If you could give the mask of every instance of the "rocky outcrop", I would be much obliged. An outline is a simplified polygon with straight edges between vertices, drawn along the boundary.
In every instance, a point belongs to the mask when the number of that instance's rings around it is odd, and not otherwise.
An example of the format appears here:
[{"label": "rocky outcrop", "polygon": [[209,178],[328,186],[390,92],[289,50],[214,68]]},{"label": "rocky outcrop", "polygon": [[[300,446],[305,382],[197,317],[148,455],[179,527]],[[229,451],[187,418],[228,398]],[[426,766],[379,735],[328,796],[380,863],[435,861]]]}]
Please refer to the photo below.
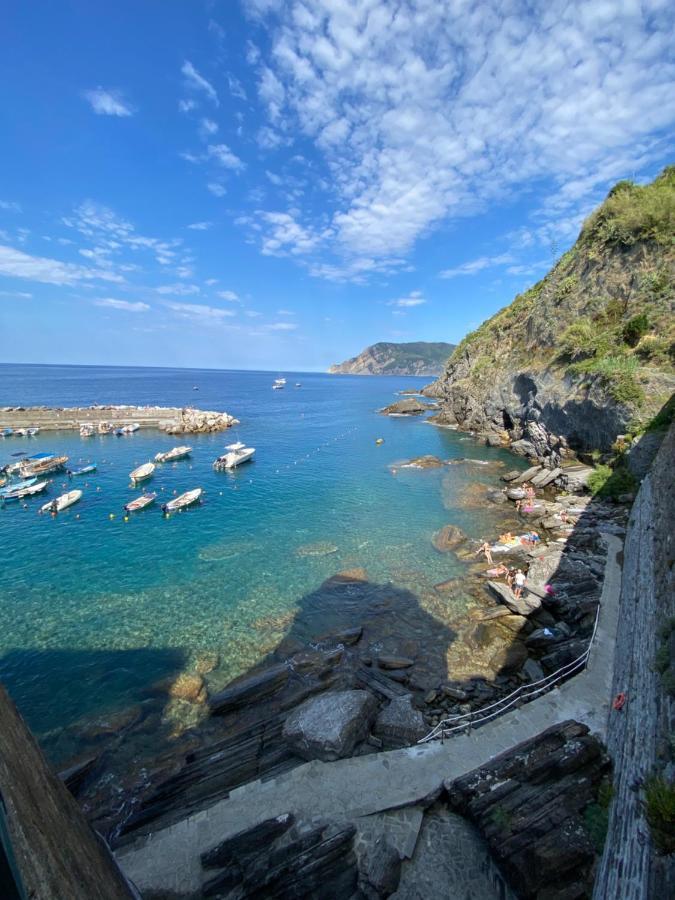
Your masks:
[{"label": "rocky outcrop", "polygon": [[[514,451],[554,467],[578,451],[610,451],[618,436],[625,434],[636,419],[649,420],[675,390],[672,358],[674,335],[671,307],[675,277],[675,258],[670,244],[675,168],[670,166],[653,184],[639,188],[622,182],[587,221],[577,241],[544,279],[520,296],[460,342],[441,377],[423,392],[441,401],[442,410],[433,420],[510,442]],[[647,203],[661,203],[665,214],[659,223],[648,222]],[[622,233],[624,211],[632,206],[631,233]]]},{"label": "rocky outcrop", "polygon": [[419,415],[430,409],[435,408],[435,405],[411,397],[400,400],[384,408],[380,412],[384,415],[396,416],[409,415]]},{"label": "rocky outcrop", "polygon": [[455,345],[439,342],[388,343],[380,342],[367,348],[359,355],[343,363],[331,366],[328,372],[332,374],[382,375],[403,375],[434,376],[440,374]]},{"label": "rocky outcrop", "polygon": [[602,745],[584,725],[569,721],[554,727],[498,757],[488,764],[446,785],[451,807],[471,819],[486,840],[495,859],[519,897],[524,899],[550,897],[559,900],[574,900],[591,897],[597,853],[596,846],[586,824],[585,811],[597,801],[599,789],[610,768],[609,759]]},{"label": "rocky outcrop", "polygon": [[465,534],[459,527],[449,524],[436,531],[432,538],[432,542],[435,549],[439,552],[448,552],[456,549],[466,542],[467,539]]},{"label": "rocky outcrop", "polygon": [[237,419],[226,413],[199,410],[191,408],[185,408],[180,410],[177,418],[163,429],[169,434],[186,434],[219,432],[239,423]]}]

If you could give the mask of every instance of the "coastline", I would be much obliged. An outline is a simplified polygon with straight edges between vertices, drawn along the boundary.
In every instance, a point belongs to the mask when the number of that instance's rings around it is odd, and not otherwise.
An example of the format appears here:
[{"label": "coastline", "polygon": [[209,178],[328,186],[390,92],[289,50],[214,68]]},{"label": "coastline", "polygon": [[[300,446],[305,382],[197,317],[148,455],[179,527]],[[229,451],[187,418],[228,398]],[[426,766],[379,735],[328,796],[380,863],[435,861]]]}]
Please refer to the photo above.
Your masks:
[{"label": "coastline", "polygon": [[134,423],[140,428],[154,428],[173,434],[205,433],[224,430],[240,422],[225,412],[206,411],[190,407],[175,407],[116,405],[94,405],[85,407],[56,407],[42,406],[28,407],[12,406],[0,407],[0,432],[4,427],[14,430],[37,427],[41,431],[78,430],[82,424],[89,424],[99,431],[101,426],[107,426],[111,429]]}]

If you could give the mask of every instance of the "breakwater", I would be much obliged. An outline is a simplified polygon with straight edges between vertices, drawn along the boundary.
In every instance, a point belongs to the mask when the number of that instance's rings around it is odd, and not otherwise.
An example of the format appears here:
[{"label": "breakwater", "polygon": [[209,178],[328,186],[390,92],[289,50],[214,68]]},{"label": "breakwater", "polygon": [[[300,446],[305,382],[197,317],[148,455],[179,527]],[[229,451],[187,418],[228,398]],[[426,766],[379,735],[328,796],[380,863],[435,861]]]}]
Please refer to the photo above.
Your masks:
[{"label": "breakwater", "polygon": [[74,430],[85,424],[92,425],[95,430],[109,426],[115,428],[130,424],[136,424],[141,428],[156,428],[172,434],[205,433],[221,431],[239,423],[237,419],[225,412],[206,411],[188,407],[135,406],[130,405],[97,405],[84,407],[50,407],[46,406],[24,407],[0,407],[0,429],[6,428],[13,429],[38,428],[42,431]]}]

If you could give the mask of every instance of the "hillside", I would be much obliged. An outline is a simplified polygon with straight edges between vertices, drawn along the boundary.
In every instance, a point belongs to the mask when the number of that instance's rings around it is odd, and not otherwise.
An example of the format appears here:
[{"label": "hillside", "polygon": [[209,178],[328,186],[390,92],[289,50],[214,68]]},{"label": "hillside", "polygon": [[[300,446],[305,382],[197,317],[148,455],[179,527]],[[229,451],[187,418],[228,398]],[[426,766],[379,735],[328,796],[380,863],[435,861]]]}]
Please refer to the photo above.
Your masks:
[{"label": "hillside", "polygon": [[487,434],[527,455],[557,463],[570,450],[609,452],[620,434],[639,432],[667,401],[675,388],[675,251],[675,167],[669,167],[648,186],[619,182],[584,224],[577,241],[545,277],[469,335],[456,348],[441,377],[424,392],[439,399],[443,409],[436,421]]},{"label": "hillside", "polygon": [[409,375],[432,376],[441,374],[447,361],[456,346],[442,342],[421,342],[395,343],[379,342],[367,348],[357,356],[342,363],[331,366],[328,372],[333,374],[384,375]]}]

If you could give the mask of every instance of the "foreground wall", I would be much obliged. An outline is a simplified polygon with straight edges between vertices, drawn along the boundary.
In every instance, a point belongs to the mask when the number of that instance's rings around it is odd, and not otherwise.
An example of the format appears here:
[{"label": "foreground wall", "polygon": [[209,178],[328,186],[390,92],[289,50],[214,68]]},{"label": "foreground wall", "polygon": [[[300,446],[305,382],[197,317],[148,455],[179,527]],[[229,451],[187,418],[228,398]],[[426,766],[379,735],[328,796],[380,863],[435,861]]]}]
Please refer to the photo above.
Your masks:
[{"label": "foreground wall", "polygon": [[675,699],[664,689],[662,677],[656,670],[655,661],[663,627],[675,614],[675,423],[663,442],[650,472],[644,480],[632,509],[624,549],[624,564],[613,690],[615,695],[625,693],[626,701],[622,710],[610,712],[607,744],[614,763],[614,795],[604,853],[596,882],[594,900],[638,900],[675,896],[675,858],[657,856],[644,814],[642,785],[655,770],[672,779],[674,772],[671,741],[675,728]]},{"label": "foreground wall", "polygon": [[[77,804],[65,787],[49,767],[35,741],[4,690],[0,685],[0,790],[12,854],[27,897],[42,900],[126,900],[133,896],[107,851],[86,822]],[[13,896],[8,887],[6,895],[0,884],[0,896]]]}]

